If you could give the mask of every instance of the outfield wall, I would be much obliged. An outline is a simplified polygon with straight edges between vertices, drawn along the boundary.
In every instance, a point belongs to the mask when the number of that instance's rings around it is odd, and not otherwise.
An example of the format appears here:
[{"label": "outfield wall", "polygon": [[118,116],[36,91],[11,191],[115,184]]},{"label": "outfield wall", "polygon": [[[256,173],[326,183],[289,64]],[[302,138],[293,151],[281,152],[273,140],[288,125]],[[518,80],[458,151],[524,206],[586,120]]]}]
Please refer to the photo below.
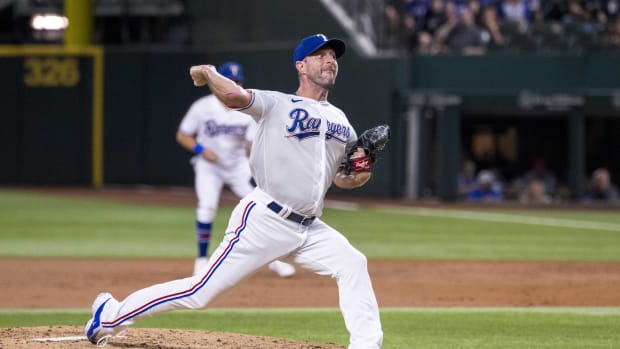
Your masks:
[{"label": "outfield wall", "polygon": [[[190,155],[175,143],[175,133],[179,122],[192,101],[209,91],[193,87],[188,75],[189,65],[207,62],[218,64],[234,58],[245,66],[248,87],[294,92],[297,83],[291,58],[292,47],[242,48],[210,51],[190,50],[105,48],[103,52],[102,85],[99,92],[94,76],[95,62],[92,54],[25,51],[6,47],[0,50],[0,91],[4,97],[0,149],[3,163],[0,169],[0,184],[115,184],[192,185],[192,170],[188,163]],[[410,159],[417,159],[413,165],[418,193],[431,180],[436,181],[435,194],[446,200],[454,199],[454,176],[458,168],[463,145],[458,132],[463,115],[482,113],[500,118],[507,114],[513,115],[552,114],[569,120],[567,149],[569,182],[575,193],[581,191],[588,171],[583,127],[591,116],[620,117],[620,54],[544,55],[497,55],[476,57],[444,56],[401,58],[364,58],[351,50],[341,59],[339,83],[330,94],[330,101],[345,110],[358,131],[380,123],[390,123],[393,130],[393,141],[372,182],[364,188],[350,194],[402,197],[412,175],[404,169]],[[407,134],[411,110],[436,109],[435,118],[421,118],[421,134]],[[407,153],[408,137],[418,143],[416,156]],[[33,69],[41,69],[40,83],[31,84]],[[610,138],[611,153],[620,149],[618,141]],[[78,69],[79,80],[71,83],[72,69]],[[617,183],[620,168],[612,172]],[[607,160],[614,167],[613,158],[610,154]],[[96,98],[102,99],[98,108]]]}]

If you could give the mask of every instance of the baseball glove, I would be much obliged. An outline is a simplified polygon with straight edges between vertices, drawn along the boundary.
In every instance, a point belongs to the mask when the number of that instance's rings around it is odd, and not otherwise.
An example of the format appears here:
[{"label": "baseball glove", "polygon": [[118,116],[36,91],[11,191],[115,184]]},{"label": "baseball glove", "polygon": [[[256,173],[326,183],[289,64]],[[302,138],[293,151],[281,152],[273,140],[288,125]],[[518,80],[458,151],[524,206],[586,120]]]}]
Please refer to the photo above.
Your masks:
[{"label": "baseball glove", "polygon": [[[359,172],[370,171],[373,165],[376,163],[378,154],[383,151],[384,148],[390,139],[390,129],[388,125],[379,125],[365,131],[358,137],[357,141],[347,145],[347,155],[346,160],[342,165],[343,169],[346,174],[350,174],[353,172]],[[353,158],[352,155],[356,152],[359,147],[363,148],[366,156],[357,157]]]}]

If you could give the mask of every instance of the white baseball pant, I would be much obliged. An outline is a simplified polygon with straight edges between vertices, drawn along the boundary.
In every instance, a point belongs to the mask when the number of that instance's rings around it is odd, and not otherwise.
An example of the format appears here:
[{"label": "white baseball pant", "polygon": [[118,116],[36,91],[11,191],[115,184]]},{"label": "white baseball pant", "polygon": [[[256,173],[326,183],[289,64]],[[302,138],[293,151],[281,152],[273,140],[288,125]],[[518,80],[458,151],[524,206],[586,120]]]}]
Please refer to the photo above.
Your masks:
[{"label": "white baseball pant", "polygon": [[299,265],[320,275],[329,275],[336,279],[339,292],[339,304],[350,338],[349,349],[373,349],[381,347],[383,335],[380,320],[378,306],[367,269],[367,261],[364,255],[354,248],[342,234],[318,219],[307,227],[282,217],[266,206],[273,200],[258,188],[238,203],[231,216],[224,239],[214,252],[204,273],[191,277],[151,286],[133,293],[115,307],[106,307],[101,317],[103,326],[109,328],[130,325],[143,316],[180,309],[200,309],[205,307],[218,295],[273,260],[290,254]]}]

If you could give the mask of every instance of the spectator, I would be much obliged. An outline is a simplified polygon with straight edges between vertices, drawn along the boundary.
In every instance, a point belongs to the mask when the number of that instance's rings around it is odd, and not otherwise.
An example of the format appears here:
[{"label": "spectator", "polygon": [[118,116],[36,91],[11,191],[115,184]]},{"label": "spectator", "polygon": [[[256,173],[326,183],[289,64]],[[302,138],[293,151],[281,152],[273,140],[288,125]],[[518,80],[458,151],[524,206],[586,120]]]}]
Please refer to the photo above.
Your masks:
[{"label": "spectator", "polygon": [[477,180],[477,184],[476,188],[469,192],[467,197],[468,201],[477,202],[499,202],[503,199],[501,191],[498,187],[499,186],[495,179],[495,176],[493,172],[489,170],[483,170],[478,173]]},{"label": "spectator", "polygon": [[[336,0],[340,3],[351,4],[345,8],[353,12],[358,24],[382,49],[415,52],[425,54],[439,54],[449,52],[455,52],[465,54],[483,54],[489,49],[494,51],[508,49],[526,50],[534,48],[558,50],[615,48],[620,46],[620,30],[615,28],[615,21],[620,11],[620,0],[372,0],[361,2],[350,0]],[[372,26],[373,19],[378,17],[383,19],[380,25]],[[373,28],[382,28],[375,34]]]},{"label": "spectator", "polygon": [[519,202],[526,204],[548,204],[552,203],[552,199],[545,189],[545,185],[542,181],[534,179],[529,182],[519,197]]},{"label": "spectator", "polygon": [[620,0],[606,0],[605,3],[604,7],[604,11],[608,19],[613,20],[615,20],[620,12]]},{"label": "spectator", "polygon": [[[464,9],[458,14],[455,9],[452,9],[453,13],[450,14],[446,23],[440,30],[441,34],[440,38],[444,38],[443,41],[450,51],[466,54],[484,54],[486,44],[483,31],[475,24],[474,19],[469,9]],[[449,5],[447,8],[451,8]]]},{"label": "spectator", "polygon": [[543,19],[548,21],[559,22],[563,21],[565,16],[569,13],[568,5],[566,0],[544,0],[541,5],[541,10]]},{"label": "spectator", "polygon": [[606,38],[607,44],[610,48],[616,48],[616,49],[620,48],[620,16],[617,16],[609,25],[608,33]]},{"label": "spectator", "polygon": [[421,30],[425,31],[433,35],[441,25],[445,23],[446,19],[446,15],[445,11],[446,7],[444,0],[431,0],[429,8],[422,19],[423,22],[421,26]]},{"label": "spectator", "polygon": [[476,174],[475,176],[476,168],[474,162],[468,159],[464,161],[461,172],[458,176],[458,185],[459,197],[464,199],[467,198],[467,195],[476,188]]},{"label": "spectator", "polygon": [[388,48],[405,49],[409,49],[413,46],[416,24],[414,19],[408,12],[408,4],[409,0],[387,0],[384,6],[384,14],[386,22],[386,39]]},{"label": "spectator", "polygon": [[441,51],[441,46],[437,45],[438,41],[436,35],[439,28],[446,23],[447,19],[446,12],[446,6],[444,0],[431,0],[429,7],[424,16],[419,19],[417,28],[418,28],[416,35],[416,46],[418,52],[428,54],[433,54]]},{"label": "spectator", "polygon": [[[425,21],[424,19],[430,7],[430,0],[400,0],[404,4],[401,6],[404,10],[401,14],[404,19],[404,26],[406,29],[405,48],[409,51],[414,51],[418,50],[418,33],[421,31]],[[395,0],[388,0],[388,3],[392,1],[393,2]]]},{"label": "spectator", "polygon": [[513,22],[517,25],[519,30],[523,33],[527,31],[529,24],[535,16],[534,13],[538,11],[539,5],[537,0],[503,0],[500,6],[501,17],[506,21]]},{"label": "spectator", "polygon": [[495,3],[496,0],[486,0],[481,3],[477,1],[470,1],[470,10],[479,9],[474,12],[477,24],[489,32],[492,45],[496,47],[502,47],[506,44],[504,36],[500,29]]},{"label": "spectator", "polygon": [[435,53],[447,51],[446,41],[451,31],[458,25],[459,21],[456,4],[450,2],[445,3],[443,12],[444,16],[444,20],[440,27],[437,28],[435,32],[433,45],[435,46]]},{"label": "spectator", "polygon": [[406,11],[408,15],[412,17],[416,24],[416,29],[419,27],[430,8],[432,0],[405,0],[406,4]]},{"label": "spectator", "polygon": [[599,0],[568,0],[568,14],[570,18],[575,21],[582,22],[594,22],[603,23],[607,22],[607,17],[601,1]]},{"label": "spectator", "polygon": [[557,182],[556,177],[546,166],[545,160],[541,157],[537,157],[532,163],[531,169],[524,174],[522,178],[518,179],[518,185],[522,190],[526,190],[530,183],[534,181],[542,182],[544,191],[546,195],[553,197],[555,195]]},{"label": "spectator", "polygon": [[604,168],[595,169],[592,174],[590,184],[588,190],[583,199],[584,202],[590,202],[597,201],[599,202],[620,203],[620,196],[617,187],[611,183],[610,175],[608,169]]}]

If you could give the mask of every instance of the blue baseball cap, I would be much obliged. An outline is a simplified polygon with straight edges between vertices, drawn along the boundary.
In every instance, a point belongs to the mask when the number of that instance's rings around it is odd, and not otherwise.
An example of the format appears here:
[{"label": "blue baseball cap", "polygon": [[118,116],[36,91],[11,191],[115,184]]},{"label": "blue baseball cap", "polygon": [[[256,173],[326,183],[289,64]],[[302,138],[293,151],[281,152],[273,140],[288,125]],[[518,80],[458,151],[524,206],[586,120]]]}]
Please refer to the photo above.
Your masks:
[{"label": "blue baseball cap", "polygon": [[294,52],[294,59],[293,64],[295,65],[297,61],[301,61],[307,56],[311,54],[321,48],[325,46],[332,48],[336,54],[336,58],[340,57],[345,53],[346,47],[345,43],[339,39],[329,39],[323,34],[315,34],[302,39],[299,44],[296,48]]},{"label": "blue baseball cap", "polygon": [[234,62],[225,62],[218,68],[218,72],[222,75],[234,81],[239,82],[244,82],[244,75],[242,66],[238,63]]}]

